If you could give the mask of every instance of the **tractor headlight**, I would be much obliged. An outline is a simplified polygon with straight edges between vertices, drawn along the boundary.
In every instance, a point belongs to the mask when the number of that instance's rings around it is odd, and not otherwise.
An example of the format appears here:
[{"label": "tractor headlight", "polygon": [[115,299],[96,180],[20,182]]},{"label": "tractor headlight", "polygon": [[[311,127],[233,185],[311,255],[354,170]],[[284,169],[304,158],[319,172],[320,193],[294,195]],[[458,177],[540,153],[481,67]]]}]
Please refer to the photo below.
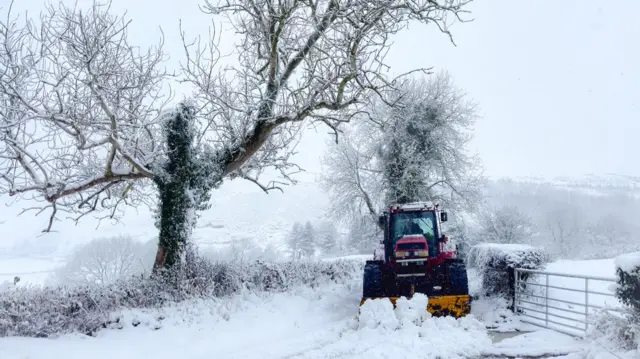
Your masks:
[{"label": "tractor headlight", "polygon": [[427,257],[428,255],[428,251],[424,250],[420,250],[422,251],[417,251],[415,252],[416,256],[423,257]]}]

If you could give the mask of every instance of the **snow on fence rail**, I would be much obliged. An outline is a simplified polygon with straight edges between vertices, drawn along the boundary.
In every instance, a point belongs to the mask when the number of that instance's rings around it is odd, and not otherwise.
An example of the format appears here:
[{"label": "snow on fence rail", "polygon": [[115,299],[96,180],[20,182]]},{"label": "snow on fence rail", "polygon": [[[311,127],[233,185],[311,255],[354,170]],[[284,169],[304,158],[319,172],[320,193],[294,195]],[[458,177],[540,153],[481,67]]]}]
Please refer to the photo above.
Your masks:
[{"label": "snow on fence rail", "polygon": [[[555,330],[566,334],[584,337],[589,327],[589,316],[600,310],[606,310],[616,312],[621,312],[622,306],[611,289],[612,285],[616,283],[616,277],[606,277],[579,275],[527,269],[516,268],[515,277],[514,312],[520,315],[523,322]],[[529,279],[525,281],[520,279],[523,274],[529,274]]]}]

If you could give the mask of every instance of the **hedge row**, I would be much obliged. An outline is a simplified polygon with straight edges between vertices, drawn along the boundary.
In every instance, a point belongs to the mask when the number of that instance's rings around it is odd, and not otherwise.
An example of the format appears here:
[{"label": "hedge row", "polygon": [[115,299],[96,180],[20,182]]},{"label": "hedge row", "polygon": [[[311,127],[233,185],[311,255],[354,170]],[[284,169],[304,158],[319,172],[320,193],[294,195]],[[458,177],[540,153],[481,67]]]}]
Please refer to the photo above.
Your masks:
[{"label": "hedge row", "polygon": [[596,316],[589,336],[594,339],[598,339],[607,343],[607,346],[614,350],[621,350],[630,354],[635,358],[632,353],[640,354],[638,351],[640,348],[640,252],[628,253],[617,257],[615,260],[616,278],[617,276],[615,295],[619,301],[628,307],[622,311],[623,316],[615,315],[604,310]]},{"label": "hedge row", "polygon": [[157,308],[169,303],[202,297],[222,297],[231,295],[245,289],[255,291],[283,292],[300,285],[314,287],[329,281],[342,282],[360,274],[363,264],[357,261],[313,262],[306,263],[286,262],[233,264],[220,262],[212,262],[199,258],[190,269],[190,276],[176,285],[169,285],[157,279],[145,278],[130,278],[108,286],[70,286],[25,288],[19,287],[0,292],[0,337],[13,336],[43,337],[72,332],[78,332],[93,336],[97,330],[110,326],[110,316],[115,310],[129,308]]},{"label": "hedge row", "polygon": [[[490,297],[503,297],[509,299],[513,298],[515,286],[514,287],[514,268],[531,269],[541,269],[550,259],[548,253],[543,249],[526,245],[483,243],[474,246],[470,249],[467,258],[467,267],[478,269],[478,272],[482,279],[482,285],[483,291],[482,295]],[[528,276],[524,275],[519,279],[526,280]]]}]

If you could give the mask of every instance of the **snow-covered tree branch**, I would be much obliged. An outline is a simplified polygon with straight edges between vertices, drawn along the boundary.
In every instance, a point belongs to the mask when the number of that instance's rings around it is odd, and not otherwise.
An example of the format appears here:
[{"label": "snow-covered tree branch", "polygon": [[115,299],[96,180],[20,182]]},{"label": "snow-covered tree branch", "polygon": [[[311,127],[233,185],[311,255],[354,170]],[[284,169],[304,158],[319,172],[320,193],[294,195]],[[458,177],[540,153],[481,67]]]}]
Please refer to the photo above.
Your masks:
[{"label": "snow-covered tree branch", "polygon": [[384,206],[382,194],[384,190],[382,171],[377,166],[375,154],[375,147],[379,140],[379,132],[366,123],[360,123],[356,129],[346,129],[341,136],[341,140],[325,153],[324,162],[325,167],[321,176],[321,182],[326,191],[331,192],[332,202],[332,217],[343,222],[356,219],[360,220],[362,216],[370,218],[372,223],[376,223],[380,208]]},{"label": "snow-covered tree branch", "polygon": [[0,131],[0,192],[47,201],[53,209],[52,221],[57,209],[71,211],[79,217],[100,207],[109,208],[109,216],[113,216],[119,205],[143,199],[134,183],[141,179],[153,177],[150,165],[159,154],[161,147],[158,143],[156,121],[167,97],[161,95],[167,75],[160,67],[164,59],[161,41],[157,47],[141,50],[128,42],[127,33],[128,19],[110,14],[107,5],[94,5],[85,12],[62,4],[57,7],[48,6],[37,23],[26,17],[22,23],[8,11],[6,21],[0,21]]},{"label": "snow-covered tree branch", "polygon": [[316,1],[227,0],[215,3],[205,0],[204,12],[226,16],[240,39],[236,53],[239,65],[226,67],[219,72],[211,70],[217,66],[219,54],[215,35],[205,45],[199,40],[189,43],[183,33],[184,46],[187,59],[182,65],[187,81],[196,88],[194,96],[204,117],[208,119],[207,128],[211,130],[225,155],[223,159],[224,176],[249,178],[255,181],[264,167],[276,168],[286,179],[291,180],[289,173],[301,170],[290,162],[290,152],[284,151],[297,137],[303,123],[317,123],[326,125],[337,135],[342,124],[349,121],[363,110],[374,94],[382,95],[393,88],[393,80],[382,73],[388,66],[385,62],[385,56],[391,45],[391,36],[403,29],[410,20],[436,25],[449,36],[448,26],[451,19],[460,20],[468,1],[461,0],[405,2],[401,1],[322,0]]}]

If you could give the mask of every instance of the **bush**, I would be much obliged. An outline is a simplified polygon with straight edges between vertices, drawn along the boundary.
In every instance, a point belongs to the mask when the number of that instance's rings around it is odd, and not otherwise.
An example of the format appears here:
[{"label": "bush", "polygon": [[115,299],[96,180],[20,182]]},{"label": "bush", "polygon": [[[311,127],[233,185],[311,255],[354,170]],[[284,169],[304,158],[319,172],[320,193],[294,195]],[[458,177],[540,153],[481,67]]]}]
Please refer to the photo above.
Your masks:
[{"label": "bush", "polygon": [[613,352],[620,351],[630,351],[639,349],[640,333],[640,326],[630,311],[621,315],[617,315],[604,311],[593,317],[590,328],[587,334],[588,339],[594,340],[601,344],[604,344],[606,349]]},{"label": "bush", "polygon": [[620,302],[627,306],[621,313],[611,313],[605,310],[592,318],[588,338],[594,340],[611,353],[618,352],[623,355],[618,357],[637,357],[640,343],[640,252],[626,254],[616,257],[615,264],[617,277],[615,295]]},{"label": "bush", "polygon": [[118,320],[111,320],[111,315],[115,310],[129,308],[157,308],[170,303],[194,298],[217,297],[225,297],[245,289],[255,291],[280,292],[286,291],[295,286],[306,285],[313,287],[328,281],[338,282],[350,279],[355,275],[359,275],[363,264],[358,261],[317,262],[305,263],[274,263],[258,262],[238,264],[208,261],[197,257],[189,268],[187,277],[176,286],[167,284],[158,279],[135,277],[120,280],[108,285],[85,284],[72,286],[42,287],[31,288],[22,287],[0,292],[0,337],[12,336],[49,337],[56,334],[79,332],[93,336],[98,330],[117,324]]},{"label": "bush", "polygon": [[[483,295],[490,297],[504,297],[510,299],[514,297],[514,292],[515,268],[530,269],[540,269],[548,262],[550,258],[547,252],[542,249],[526,245],[510,244],[483,243],[473,246],[469,251],[467,258],[467,266],[470,268],[476,268],[481,276],[482,280]],[[525,280],[529,277],[523,274],[520,279]]]},{"label": "bush", "polygon": [[640,252],[626,254],[616,257],[615,262],[617,278],[617,287],[615,292],[618,299],[624,304],[630,306],[633,312],[640,319]]}]

